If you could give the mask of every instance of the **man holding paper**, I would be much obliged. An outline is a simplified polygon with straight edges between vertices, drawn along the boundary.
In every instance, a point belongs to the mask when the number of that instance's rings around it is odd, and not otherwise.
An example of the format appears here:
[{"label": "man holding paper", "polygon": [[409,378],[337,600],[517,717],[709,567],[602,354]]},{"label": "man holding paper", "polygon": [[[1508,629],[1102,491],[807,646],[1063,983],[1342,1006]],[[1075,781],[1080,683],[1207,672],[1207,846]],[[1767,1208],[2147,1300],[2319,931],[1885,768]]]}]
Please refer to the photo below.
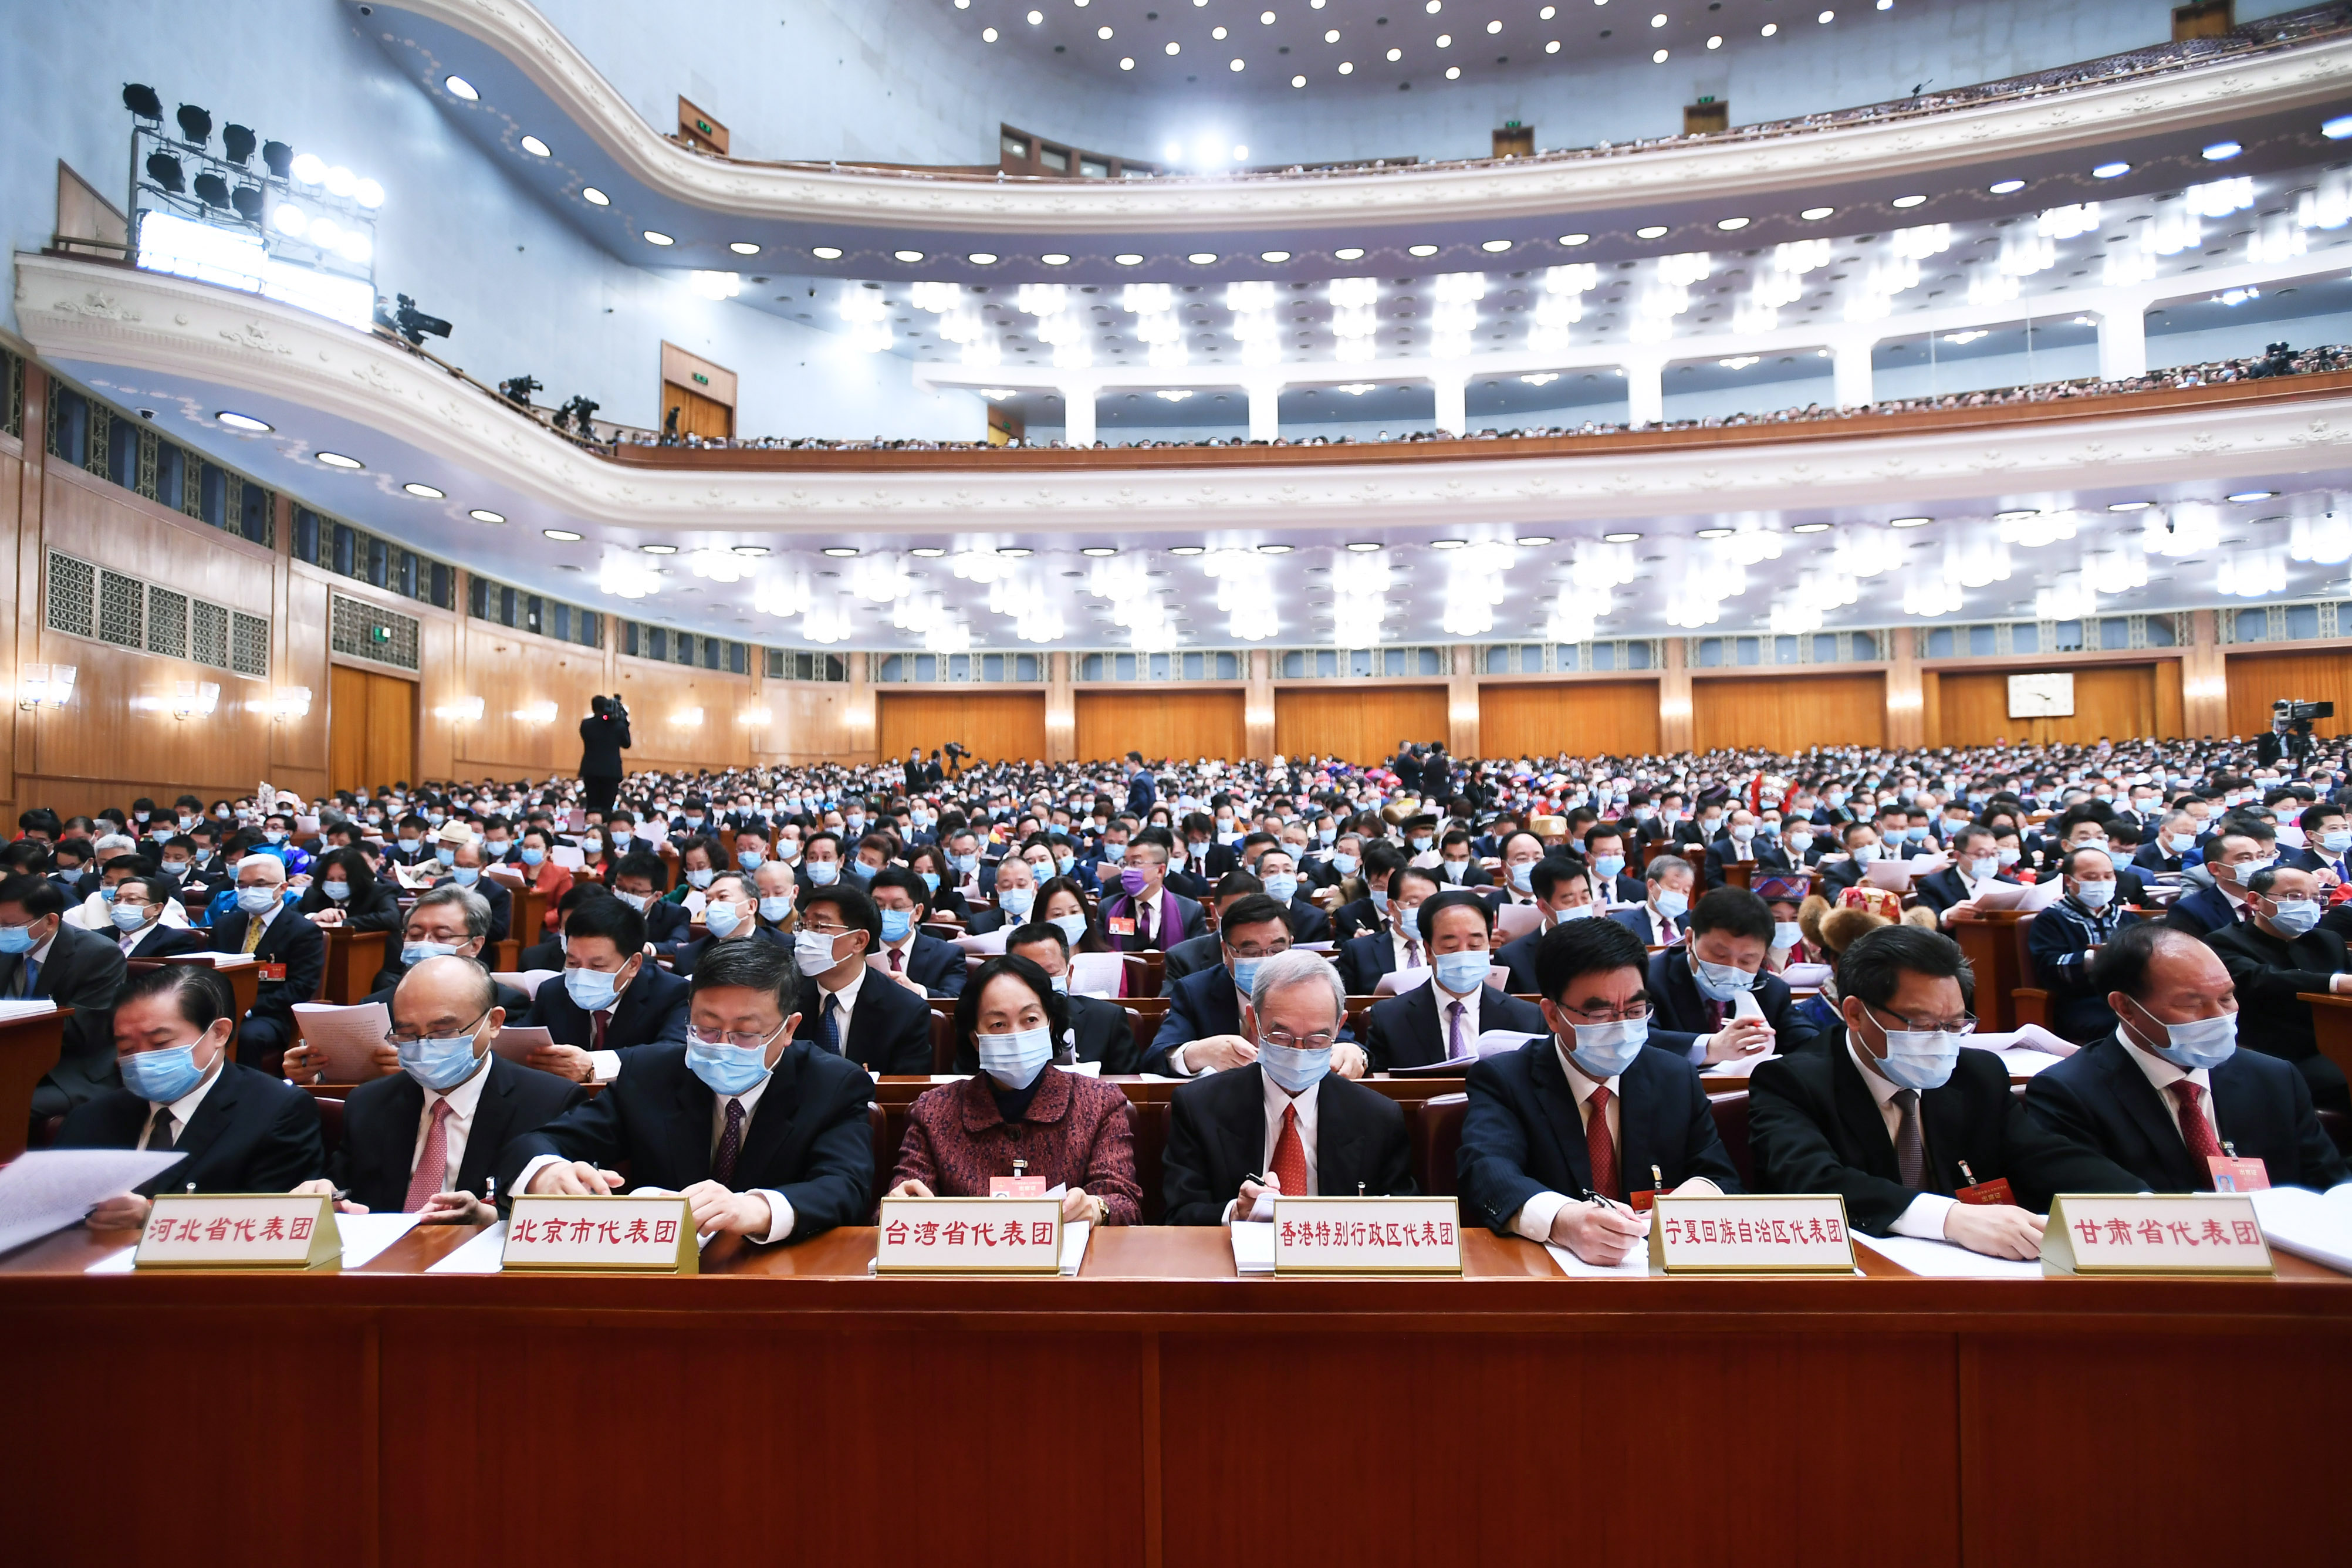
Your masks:
[{"label": "man holding paper", "polygon": [[[793,954],[770,942],[721,943],[699,962],[692,982],[688,1039],[638,1047],[605,1091],[510,1144],[499,1165],[500,1192],[571,1194],[675,1190],[688,1200],[698,1230],[737,1233],[756,1243],[804,1239],[842,1225],[863,1223],[871,1211],[874,1158],[867,1112],[873,1080],[855,1064],[793,1036],[803,983]],[[614,1168],[627,1163],[626,1182]]]},{"label": "man holding paper", "polygon": [[1491,950],[1493,907],[1478,891],[1455,887],[1433,894],[1420,906],[1415,918],[1431,959],[1431,980],[1372,1006],[1364,1047],[1376,1071],[1454,1060],[1473,1055],[1481,1031],[1492,1029],[1539,1034],[1547,1028],[1537,1007],[1494,988],[1487,981],[1496,956]]},{"label": "man holding paper", "polygon": [[587,1096],[579,1085],[497,1056],[491,1047],[508,1015],[487,972],[470,957],[431,956],[414,964],[393,993],[387,1047],[396,1054],[398,1072],[358,1086],[345,1100],[342,1138],[328,1163],[328,1176],[293,1188],[297,1193],[332,1192],[343,1196],[345,1212],[418,1213],[422,1223],[478,1223],[496,1217],[486,1203],[487,1181],[510,1141],[582,1103]]},{"label": "man holding paper", "polygon": [[1654,1006],[1653,1039],[1663,1046],[1674,1036],[1687,1037],[1686,1054],[1695,1067],[1744,1060],[1775,1051],[1786,1055],[1814,1044],[1818,1031],[1793,1005],[1788,983],[1762,967],[1775,935],[1774,916],[1762,897],[1751,890],[1726,885],[1703,895],[1689,914],[1687,943],[1651,955],[1646,987]]},{"label": "man holding paper", "polygon": [[1852,1225],[1868,1234],[1941,1239],[1991,1257],[2025,1259],[2038,1256],[2049,1199],[2055,1191],[2114,1191],[2114,1166],[2033,1122],[2010,1090],[2006,1066],[1995,1052],[1963,1047],[1970,1032],[1973,973],[1953,940],[1906,923],[1873,929],[1848,947],[1837,965],[1840,1024],[1825,1037],[1823,1049],[1759,1065],[1750,1081],[1749,1148],[1758,1186],[1765,1192],[1841,1194]]}]

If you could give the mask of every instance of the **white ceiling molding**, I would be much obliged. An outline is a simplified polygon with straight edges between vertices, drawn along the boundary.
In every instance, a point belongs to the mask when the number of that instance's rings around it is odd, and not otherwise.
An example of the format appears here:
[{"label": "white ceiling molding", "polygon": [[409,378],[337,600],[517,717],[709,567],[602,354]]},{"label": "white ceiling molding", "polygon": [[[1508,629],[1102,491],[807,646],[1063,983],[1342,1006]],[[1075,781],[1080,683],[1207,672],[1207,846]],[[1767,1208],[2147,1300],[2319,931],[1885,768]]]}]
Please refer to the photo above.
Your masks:
[{"label": "white ceiling molding", "polygon": [[521,0],[400,0],[379,9],[407,12],[466,33],[505,55],[635,178],[659,194],[714,214],[940,231],[1105,236],[1269,229],[1290,233],[1343,226],[1557,216],[1636,205],[1822,189],[1828,169],[1840,184],[1932,172],[2007,157],[2112,145],[2124,127],[2136,139],[2339,100],[2352,77],[2352,41],[2319,44],[2031,99],[1747,142],[1664,146],[1608,156],[1309,176],[1020,184],[730,163],[696,154],[656,132],[548,18]]},{"label": "white ceiling molding", "polygon": [[1209,529],[1310,530],[1553,524],[1696,511],[1975,502],[2034,491],[2199,484],[2291,474],[2313,485],[2352,468],[2352,395],[2164,415],[1750,447],[1587,457],[1544,456],[1411,464],[1036,471],[1008,453],[959,472],[787,473],[621,468],[558,439],[420,358],[302,310],[186,280],[94,262],[19,254],[16,319],[38,353],[60,362],[178,375],[362,424],[588,522],[630,531],[726,529],[821,539],[872,530],[948,534],[977,528],[1055,534],[1115,527],[1139,542]]}]

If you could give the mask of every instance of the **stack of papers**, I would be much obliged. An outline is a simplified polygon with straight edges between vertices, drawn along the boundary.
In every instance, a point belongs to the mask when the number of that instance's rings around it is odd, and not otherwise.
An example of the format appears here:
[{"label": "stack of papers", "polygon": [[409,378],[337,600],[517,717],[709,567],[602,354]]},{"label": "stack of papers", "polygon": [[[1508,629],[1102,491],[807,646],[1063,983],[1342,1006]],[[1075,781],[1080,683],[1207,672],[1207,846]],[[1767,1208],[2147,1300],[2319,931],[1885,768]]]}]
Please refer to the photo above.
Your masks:
[{"label": "stack of papers", "polygon": [[494,1223],[427,1268],[426,1272],[436,1274],[488,1274],[500,1272],[503,1247],[507,1227],[505,1220]]},{"label": "stack of papers", "polygon": [[1947,1241],[1908,1237],[1856,1237],[1854,1240],[1916,1275],[1932,1278],[2010,1279],[2042,1279],[2042,1269],[2039,1259],[2019,1260],[1997,1258],[1979,1254]]},{"label": "stack of papers", "polygon": [[1546,1250],[1565,1275],[1572,1279],[1648,1279],[1650,1274],[1646,1247],[1636,1249],[1617,1266],[1604,1267],[1585,1262],[1567,1247],[1547,1244]]},{"label": "stack of papers", "polygon": [[1242,1222],[1227,1226],[1237,1274],[1244,1277],[1273,1274],[1275,1270],[1275,1233],[1271,1224]]},{"label": "stack of papers", "polygon": [[2352,1273],[2352,1184],[2342,1184],[2322,1194],[2300,1187],[2278,1187],[2251,1194],[2265,1238],[2273,1247],[2344,1272]]},{"label": "stack of papers", "polygon": [[0,1252],[11,1249],[79,1223],[90,1208],[106,1197],[130,1192],[186,1158],[179,1152],[92,1149],[30,1150],[0,1168]]},{"label": "stack of papers", "polygon": [[55,1002],[46,998],[32,998],[28,999],[0,1001],[0,1020],[11,1019],[45,1015],[57,1011]]},{"label": "stack of papers", "polygon": [[380,1076],[373,1054],[383,1045],[390,1026],[388,1009],[382,1002],[343,1006],[328,1004],[297,1003],[292,1009],[302,1042],[320,1049],[326,1058],[321,1082],[345,1084],[363,1082]]}]

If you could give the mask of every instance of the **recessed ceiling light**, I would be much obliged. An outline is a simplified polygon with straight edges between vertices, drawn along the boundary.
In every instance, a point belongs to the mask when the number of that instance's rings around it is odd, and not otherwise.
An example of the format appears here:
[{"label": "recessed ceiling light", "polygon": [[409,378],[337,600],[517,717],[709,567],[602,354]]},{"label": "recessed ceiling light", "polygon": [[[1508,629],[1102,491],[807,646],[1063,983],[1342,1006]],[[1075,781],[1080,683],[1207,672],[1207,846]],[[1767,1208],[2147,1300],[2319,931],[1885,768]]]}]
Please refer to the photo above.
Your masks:
[{"label": "recessed ceiling light", "polygon": [[479,92],[464,78],[455,75],[446,76],[443,85],[446,90],[452,96],[463,101],[478,101]]},{"label": "recessed ceiling light", "polygon": [[1028,547],[1009,546],[999,548],[993,552],[1002,558],[1023,559],[1033,556],[1034,551]]},{"label": "recessed ceiling light", "polygon": [[893,252],[894,259],[906,264],[920,263],[925,258],[925,253],[910,249],[899,249]]},{"label": "recessed ceiling light", "polygon": [[660,556],[674,555],[679,551],[676,544],[659,543],[649,543],[639,547],[644,553]]},{"label": "recessed ceiling light", "polygon": [[2015,522],[2026,521],[2040,515],[2038,510],[2027,509],[2014,509],[1999,511],[1994,514],[1996,521],[2006,522]]},{"label": "recessed ceiling light", "polygon": [[446,492],[439,489],[421,482],[407,482],[403,487],[404,490],[410,495],[427,500],[437,500],[446,499]]},{"label": "recessed ceiling light", "polygon": [[1296,546],[1287,543],[1269,542],[1260,544],[1255,547],[1258,553],[1272,555],[1292,553]]},{"label": "recessed ceiling light", "polygon": [[732,552],[740,556],[753,558],[765,557],[772,552],[770,547],[753,544],[751,545],[739,545],[732,547]]},{"label": "recessed ceiling light", "polygon": [[1835,208],[1828,206],[1816,206],[1801,210],[1800,217],[1808,222],[1820,221],[1827,218],[1833,215]]},{"label": "recessed ceiling light", "polygon": [[589,204],[602,207],[610,205],[610,198],[602,190],[593,186],[583,186],[581,192],[582,198]]},{"label": "recessed ceiling light", "polygon": [[1704,540],[1710,540],[1731,537],[1735,531],[1731,529],[1725,527],[1712,527],[1697,531],[1696,537]]},{"label": "recessed ceiling light", "polygon": [[1929,525],[1935,520],[1923,516],[1906,516],[1889,520],[1889,526],[1897,529],[1915,529]]},{"label": "recessed ceiling light", "polygon": [[1718,230],[1728,232],[1741,230],[1748,226],[1751,221],[1748,216],[1735,216],[1718,220],[1716,225]]},{"label": "recessed ceiling light", "polygon": [[487,509],[473,509],[467,514],[472,520],[488,524],[503,524],[508,521],[504,515]]},{"label": "recessed ceiling light", "polygon": [[1197,545],[1181,545],[1171,548],[1170,554],[1187,557],[1197,556],[1205,552],[1205,547]]},{"label": "recessed ceiling light", "polygon": [[1046,253],[1039,258],[1040,262],[1045,265],[1058,267],[1068,264],[1070,257],[1064,253]]},{"label": "recessed ceiling light", "polygon": [[1640,541],[1643,536],[1639,531],[1617,531],[1602,534],[1603,542],[1619,543],[1628,543]]},{"label": "recessed ceiling light", "polygon": [[1635,229],[1636,237],[1643,239],[1651,240],[1664,237],[1669,231],[1668,226],[1661,225],[1647,225]]},{"label": "recessed ceiling light", "polygon": [[2343,115],[2324,121],[2321,129],[2323,136],[2332,140],[2340,140],[2352,136],[2352,115]]},{"label": "recessed ceiling light", "polygon": [[2232,140],[2225,140],[2209,145],[2202,149],[2202,156],[2206,161],[2220,162],[2232,160],[2243,151],[2242,143]]},{"label": "recessed ceiling light", "polygon": [[1832,525],[1825,522],[1810,522],[1793,526],[1791,532],[1795,534],[1811,534],[1827,531]]},{"label": "recessed ceiling light", "polygon": [[982,251],[977,251],[967,255],[967,261],[973,266],[993,266],[999,259],[998,254]]},{"label": "recessed ceiling light", "polygon": [[1425,258],[1436,255],[1440,247],[1433,244],[1418,244],[1408,247],[1408,254],[1416,258]]},{"label": "recessed ceiling light", "polygon": [[1923,195],[1907,195],[1895,199],[1891,204],[1895,209],[1906,210],[1925,204],[1927,198]]},{"label": "recessed ceiling light", "polygon": [[2144,499],[2110,503],[2105,509],[2111,512],[2132,512],[2149,509],[2154,503]]},{"label": "recessed ceiling light", "polygon": [[1099,558],[1118,555],[1118,551],[1115,547],[1104,546],[1081,547],[1080,553],[1085,556]]},{"label": "recessed ceiling light", "polygon": [[216,421],[232,428],[248,432],[268,433],[274,427],[261,420],[237,412],[223,410],[215,413]]},{"label": "recessed ceiling light", "polygon": [[1380,544],[1370,542],[1352,542],[1343,546],[1348,552],[1360,553],[1376,552],[1382,548]]},{"label": "recessed ceiling light", "polygon": [[2024,188],[2026,181],[2016,178],[2008,178],[1991,184],[1988,188],[1990,194],[1999,195],[2012,194]]},{"label": "recessed ceiling light", "polygon": [[1465,547],[1468,542],[1458,538],[1447,538],[1432,541],[1429,544],[1432,549],[1443,551],[1457,550]]},{"label": "recessed ceiling light", "polygon": [[1349,247],[1337,249],[1333,252],[1335,258],[1343,261],[1354,261],[1361,258],[1364,254],[1362,247]]},{"label": "recessed ceiling light", "polygon": [[1527,535],[1515,538],[1515,543],[1519,546],[1529,548],[1538,548],[1551,545],[1557,542],[1552,536],[1534,535]]},{"label": "recessed ceiling light", "polygon": [[581,533],[568,530],[549,528],[541,530],[544,537],[551,541],[562,542],[579,542],[583,538]]},{"label": "recessed ceiling light", "polygon": [[812,248],[811,254],[816,258],[824,260],[836,260],[842,257],[843,251],[838,247],[828,246],[818,246]]},{"label": "recessed ceiling light", "polygon": [[856,548],[845,546],[824,547],[821,553],[827,557],[837,558],[848,558],[856,556],[859,552]]},{"label": "recessed ceiling light", "polygon": [[2094,177],[2103,179],[2112,179],[2129,173],[2132,166],[2128,162],[2114,161],[2095,166],[2091,172]]},{"label": "recessed ceiling light", "polygon": [[1217,253],[1202,251],[1188,254],[1186,258],[1189,263],[1195,265],[1212,265],[1219,259]]},{"label": "recessed ceiling light", "polygon": [[1292,258],[1292,252],[1278,249],[1261,252],[1260,260],[1272,264],[1278,264],[1286,262]]},{"label": "recessed ceiling light", "polygon": [[2224,498],[2231,502],[2243,504],[2273,498],[2278,492],[2273,490],[2265,489],[2234,492]]},{"label": "recessed ceiling light", "polygon": [[938,547],[917,547],[908,552],[912,556],[921,559],[941,559],[946,553],[944,549]]},{"label": "recessed ceiling light", "polygon": [[642,231],[642,237],[647,243],[659,247],[667,247],[675,244],[674,237],[667,234],[648,229]]},{"label": "recessed ceiling light", "polygon": [[1557,242],[1563,247],[1580,247],[1590,242],[1591,236],[1584,233],[1571,233],[1559,236]]},{"label": "recessed ceiling light", "polygon": [[1145,258],[1139,253],[1122,253],[1114,256],[1112,259],[1118,265],[1130,267],[1141,264]]},{"label": "recessed ceiling light", "polygon": [[735,254],[748,257],[759,254],[761,247],[755,243],[740,240],[730,243],[729,249]]},{"label": "recessed ceiling light", "polygon": [[534,156],[543,158],[551,156],[551,151],[547,144],[534,135],[527,134],[521,137],[520,143],[522,150]]},{"label": "recessed ceiling light", "polygon": [[346,470],[358,470],[364,468],[364,464],[360,460],[341,453],[322,450],[314,454],[317,460],[325,466]]},{"label": "recessed ceiling light", "polygon": [[1512,247],[1513,242],[1502,239],[1482,242],[1480,249],[1492,255],[1508,251]]}]

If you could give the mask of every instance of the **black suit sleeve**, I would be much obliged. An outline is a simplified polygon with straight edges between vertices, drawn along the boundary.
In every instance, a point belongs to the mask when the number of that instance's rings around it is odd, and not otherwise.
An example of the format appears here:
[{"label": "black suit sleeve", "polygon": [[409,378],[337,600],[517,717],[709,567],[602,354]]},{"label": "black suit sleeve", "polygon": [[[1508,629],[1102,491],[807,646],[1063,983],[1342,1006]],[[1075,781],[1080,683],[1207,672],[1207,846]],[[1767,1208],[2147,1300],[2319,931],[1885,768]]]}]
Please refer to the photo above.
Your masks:
[{"label": "black suit sleeve", "polygon": [[841,1226],[864,1223],[871,1212],[875,1158],[867,1107],[869,1087],[863,1072],[803,1072],[802,1082],[808,1093],[825,1097],[811,1111],[819,1119],[801,1179],[777,1189],[793,1208],[793,1223],[787,1239],[803,1240]]},{"label": "black suit sleeve", "polygon": [[353,931],[396,931],[404,924],[396,893],[392,887],[380,882],[372,885],[371,893],[363,908],[349,910],[346,915],[349,926]]},{"label": "black suit sleeve", "polygon": [[253,1163],[245,1174],[256,1193],[281,1193],[326,1173],[320,1113],[314,1100],[308,1092],[271,1083],[271,1089],[279,1092],[280,1102],[268,1135],[256,1145]]},{"label": "black suit sleeve", "polygon": [[906,1010],[904,1020],[884,1044],[877,1070],[888,1075],[926,1075],[931,1071],[930,1010],[928,1004],[911,996],[908,999],[916,1004]]},{"label": "black suit sleeve", "polygon": [[1170,1105],[1170,1129],[1162,1161],[1165,1222],[1171,1225],[1213,1225],[1220,1221],[1224,1205],[1236,1194],[1219,1194],[1213,1189],[1210,1161],[1211,1135],[1201,1116],[1201,1092],[1172,1096]]},{"label": "black suit sleeve", "polygon": [[622,1103],[626,1097],[615,1081],[597,1096],[583,1100],[543,1126],[511,1139],[499,1157],[496,1171],[502,1209],[510,1202],[522,1169],[541,1154],[593,1164],[600,1170],[612,1170],[628,1161],[629,1146]]},{"label": "black suit sleeve", "polygon": [[1685,1063],[1686,1102],[1685,1142],[1685,1158],[1681,1180],[1686,1181],[1695,1176],[1706,1176],[1726,1194],[1738,1194],[1745,1190],[1723,1144],[1708,1100],[1696,1071]]},{"label": "black suit sleeve", "polygon": [[1835,1116],[1834,1093],[1824,1096],[1813,1092],[1817,1086],[1784,1063],[1767,1061],[1757,1067],[1749,1089],[1749,1150],[1757,1185],[1761,1192],[1780,1194],[1837,1194],[1843,1198],[1851,1223],[1870,1235],[1886,1235],[1917,1194],[1843,1159],[1822,1127],[1824,1119]]}]

